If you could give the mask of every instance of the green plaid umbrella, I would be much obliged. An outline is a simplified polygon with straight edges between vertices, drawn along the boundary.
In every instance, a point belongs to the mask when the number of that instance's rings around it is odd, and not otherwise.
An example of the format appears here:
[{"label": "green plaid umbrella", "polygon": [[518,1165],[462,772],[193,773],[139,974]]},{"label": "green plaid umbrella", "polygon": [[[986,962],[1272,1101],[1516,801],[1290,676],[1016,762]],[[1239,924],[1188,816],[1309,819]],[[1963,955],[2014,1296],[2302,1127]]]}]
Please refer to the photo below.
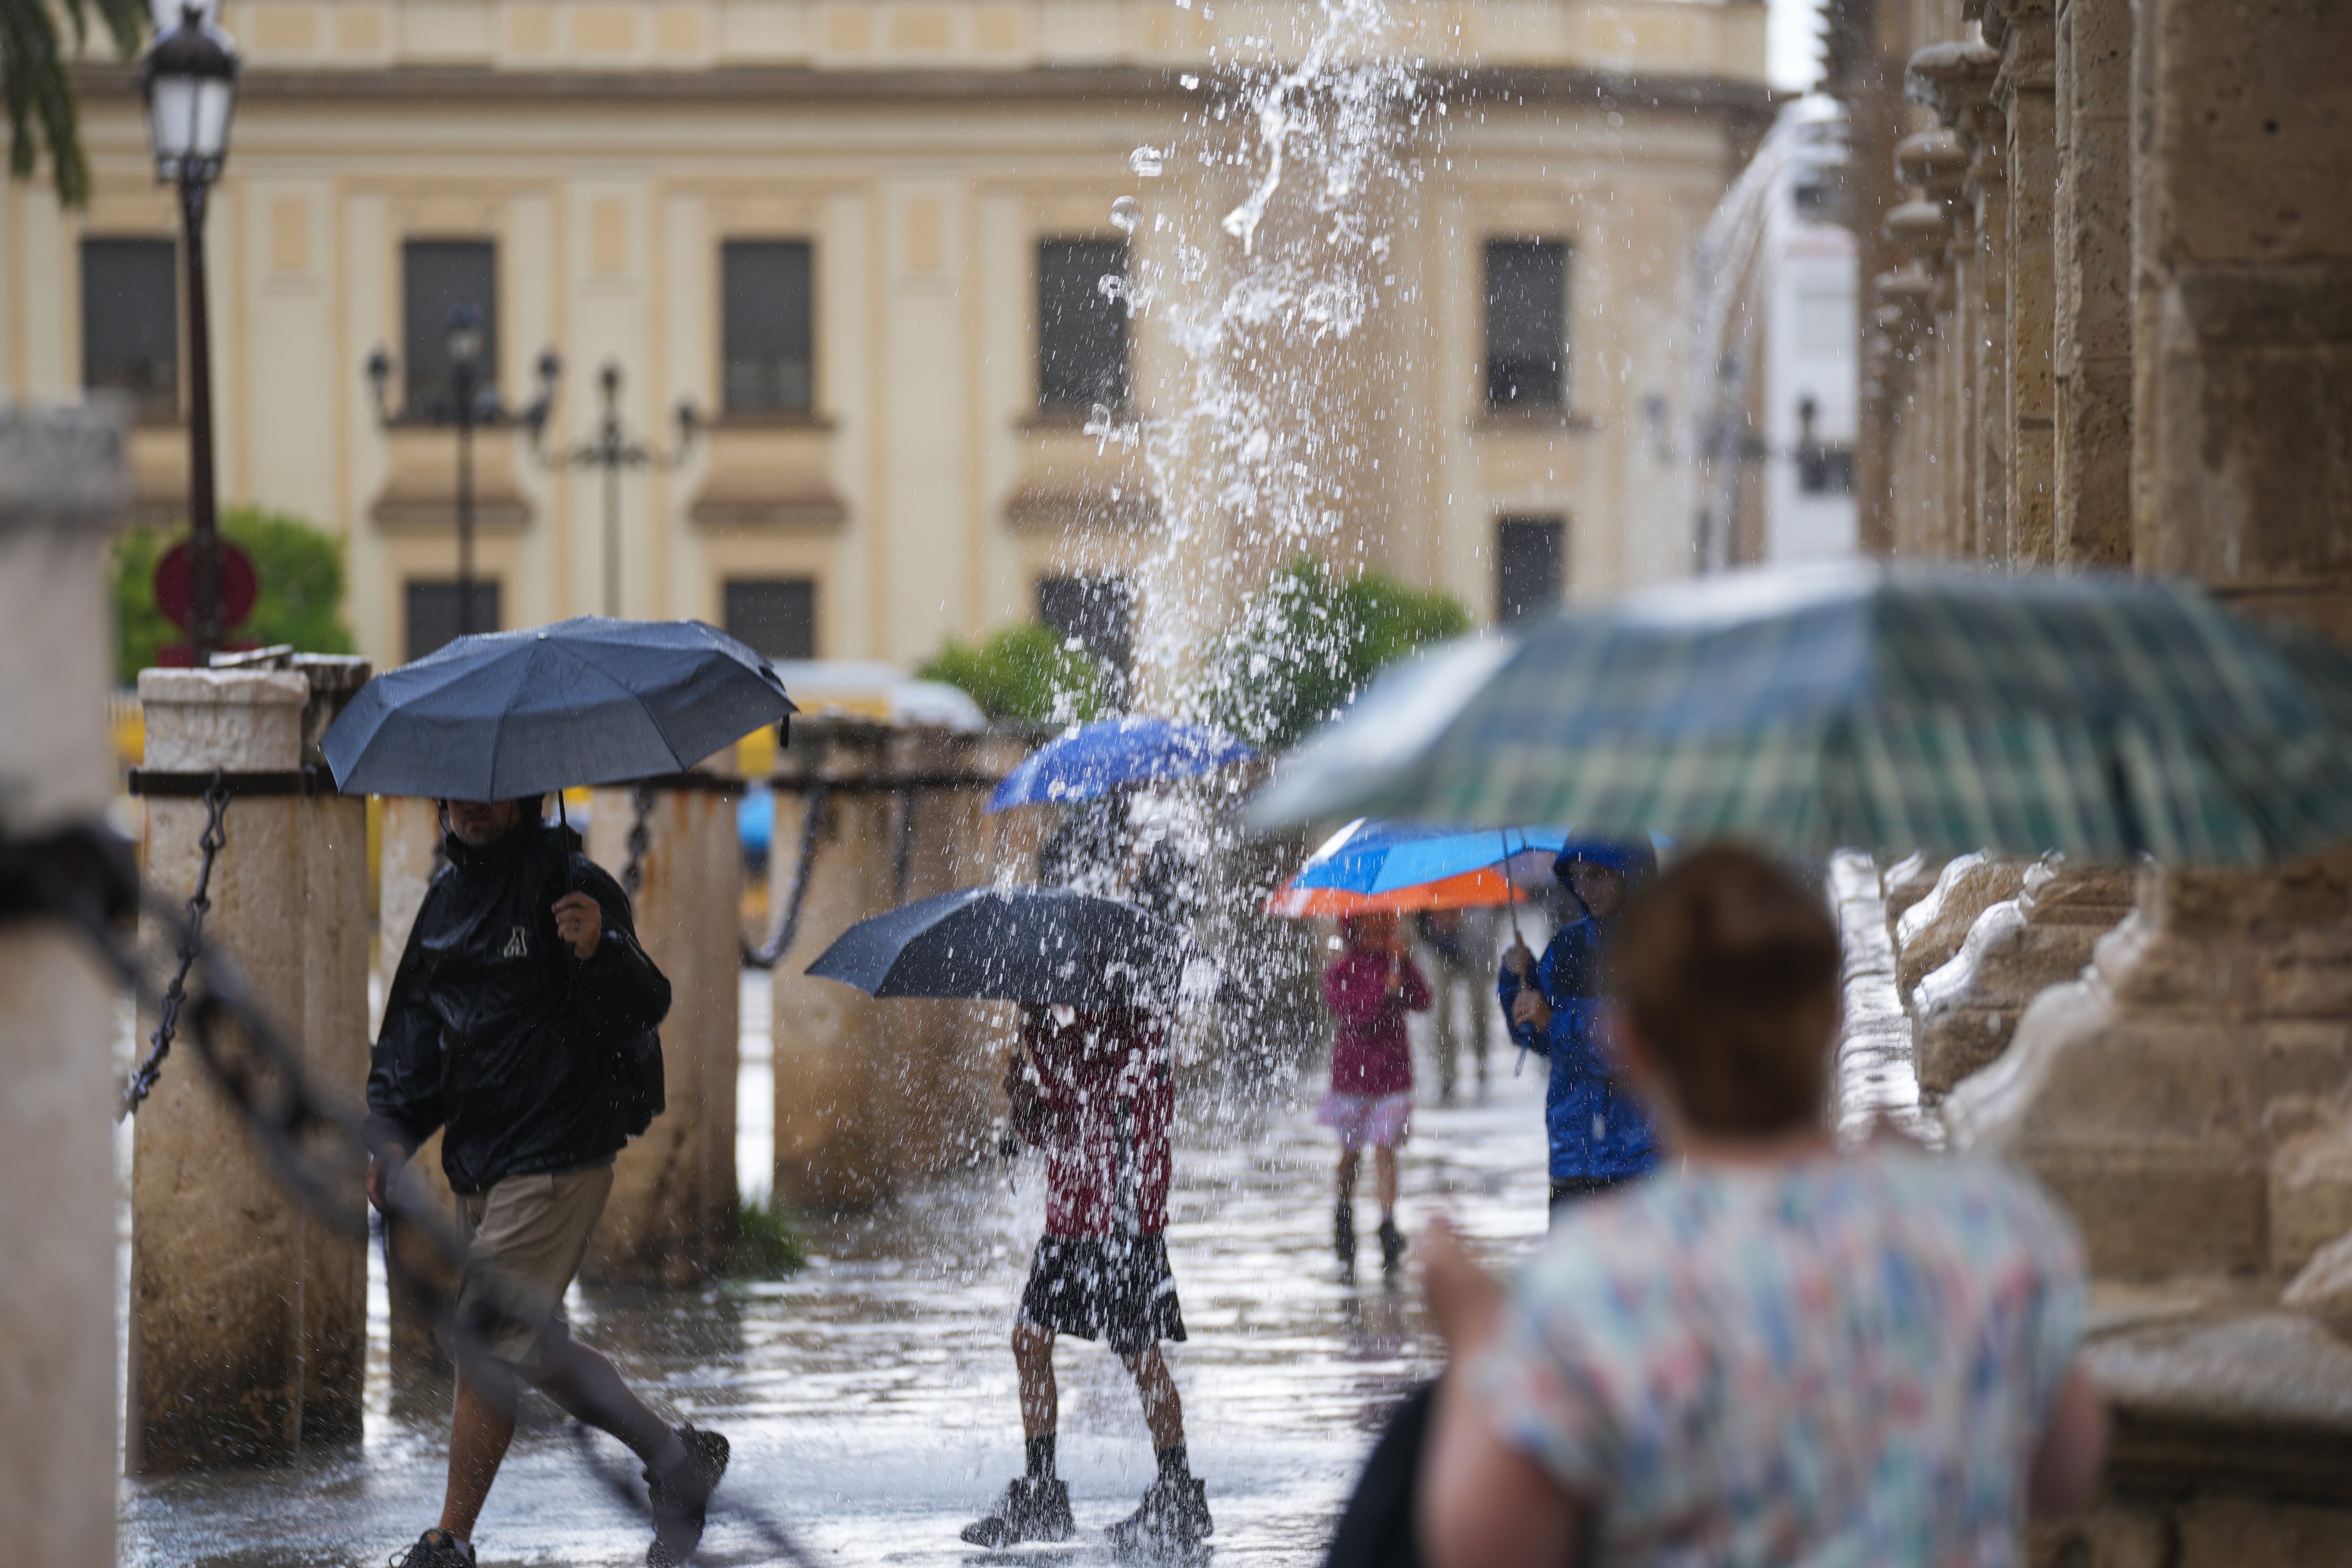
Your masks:
[{"label": "green plaid umbrella", "polygon": [[1642,596],[1606,611],[1565,616],[1536,630],[1453,713],[1374,761],[1347,716],[1306,742],[1251,809],[1259,826],[1376,815],[1481,826],[1572,820],[1585,832],[1662,831],[1687,840],[1730,835],[1806,853],[1835,848],[2046,851],[2110,861],[2145,851],[2168,861],[2256,865],[2352,837],[2352,661],[2322,646],[2275,637],[2233,617],[2195,586],[2099,576],[2057,578],[1854,564],[1728,575]]}]

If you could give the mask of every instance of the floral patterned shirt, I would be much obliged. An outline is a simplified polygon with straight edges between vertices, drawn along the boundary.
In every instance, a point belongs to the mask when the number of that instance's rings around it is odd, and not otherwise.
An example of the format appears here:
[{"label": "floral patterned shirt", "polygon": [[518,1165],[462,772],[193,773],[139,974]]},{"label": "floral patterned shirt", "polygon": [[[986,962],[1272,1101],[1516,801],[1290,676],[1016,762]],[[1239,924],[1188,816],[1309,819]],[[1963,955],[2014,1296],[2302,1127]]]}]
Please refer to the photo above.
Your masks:
[{"label": "floral patterned shirt", "polygon": [[1590,1562],[1611,1564],[1873,1568],[2005,1568],[2020,1561],[2028,1468],[2081,1335],[2085,1306],[2083,1256],[2073,1226],[2027,1178],[1997,1163],[1887,1145],[1768,1167],[1672,1169],[1565,1214],[1512,1287],[1496,1342],[1468,1370],[1469,1386],[1496,1432],[1596,1510]]}]

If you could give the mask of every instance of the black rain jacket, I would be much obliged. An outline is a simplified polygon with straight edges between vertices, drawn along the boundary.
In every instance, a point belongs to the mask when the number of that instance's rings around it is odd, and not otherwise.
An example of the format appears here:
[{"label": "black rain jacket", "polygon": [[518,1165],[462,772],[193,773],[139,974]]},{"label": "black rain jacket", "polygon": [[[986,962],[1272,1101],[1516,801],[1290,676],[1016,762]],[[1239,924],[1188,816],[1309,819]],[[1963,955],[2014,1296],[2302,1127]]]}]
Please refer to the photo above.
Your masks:
[{"label": "black rain jacket", "polygon": [[[627,898],[614,879],[579,852],[579,837],[567,828],[529,822],[479,850],[450,836],[444,844],[449,860],[426,892],[392,984],[366,1088],[373,1131],[393,1133],[413,1151],[438,1128],[445,1130],[441,1163],[455,1192],[479,1193],[507,1176],[567,1170],[608,1160],[626,1143],[614,1059],[616,1045],[657,1024],[669,1009],[672,987],[636,941]],[[604,909],[604,931],[593,957],[582,963],[558,937],[551,905],[572,889],[591,894]]]}]

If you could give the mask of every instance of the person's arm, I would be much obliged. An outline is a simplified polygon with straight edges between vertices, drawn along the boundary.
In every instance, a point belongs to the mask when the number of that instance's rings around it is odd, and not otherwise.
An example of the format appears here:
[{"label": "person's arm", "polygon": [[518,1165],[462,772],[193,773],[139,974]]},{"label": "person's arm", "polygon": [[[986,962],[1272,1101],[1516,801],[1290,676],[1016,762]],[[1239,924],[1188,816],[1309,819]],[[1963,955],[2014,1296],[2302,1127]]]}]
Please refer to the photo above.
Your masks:
[{"label": "person's arm", "polygon": [[1433,1223],[1422,1242],[1425,1287],[1433,1316],[1449,1344],[1449,1367],[1437,1390],[1431,1433],[1418,1483],[1415,1512],[1423,1556],[1434,1568],[1576,1568],[1586,1510],[1528,1456],[1504,1442],[1465,1386],[1464,1368],[1492,1342],[1502,1309],[1502,1289],[1468,1254],[1446,1223]]},{"label": "person's arm", "polygon": [[2076,1511],[2093,1500],[2106,1457],[2112,1429],[2106,1404],[2085,1370],[2078,1364],[2073,1366],[2057,1391],[2029,1473],[2028,1506],[2036,1514],[2059,1515]]},{"label": "person's arm", "polygon": [[1402,1002],[1406,1010],[1416,1012],[1428,1011],[1433,1004],[1433,994],[1425,977],[1408,955],[1402,963]]},{"label": "person's arm", "polygon": [[572,862],[576,892],[551,901],[558,907],[575,895],[592,898],[603,912],[602,928],[583,934],[572,948],[578,961],[579,996],[591,1020],[600,1031],[610,1034],[632,1033],[659,1025],[672,1004],[672,985],[637,942],[627,896],[611,876],[582,857]]},{"label": "person's arm", "polygon": [[[392,1175],[446,1120],[438,1019],[424,998],[415,926],[412,926],[411,937],[390,989],[379,1037],[373,1048],[365,1094],[368,1111],[362,1134],[373,1153],[367,1184],[368,1196],[380,1209],[385,1205],[385,1186]],[[421,909],[415,924],[423,925],[426,912]]]},{"label": "person's arm", "polygon": [[1550,1054],[1550,1030],[1554,1016],[1549,995],[1559,942],[1555,938],[1524,977],[1514,970],[1507,954],[1497,987],[1511,1039],[1523,1047],[1547,1057]]}]

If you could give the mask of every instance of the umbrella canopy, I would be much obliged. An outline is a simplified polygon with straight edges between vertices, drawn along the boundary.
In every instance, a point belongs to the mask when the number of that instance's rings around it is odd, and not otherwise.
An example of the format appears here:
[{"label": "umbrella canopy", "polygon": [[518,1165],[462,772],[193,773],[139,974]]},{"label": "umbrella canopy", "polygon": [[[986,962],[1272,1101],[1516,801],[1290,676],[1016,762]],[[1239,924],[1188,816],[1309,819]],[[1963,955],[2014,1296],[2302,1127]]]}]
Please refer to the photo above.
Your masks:
[{"label": "umbrella canopy", "polygon": [[983,886],[942,894],[859,922],[847,929],[806,971],[812,975],[841,981],[877,997],[993,999],[1056,1005],[1169,1005],[1176,996],[1192,947],[1182,932],[1150,913],[1112,900],[1057,888]]},{"label": "umbrella canopy", "polygon": [[1261,826],[1376,812],[1467,825],[1573,820],[1587,833],[1629,833],[1654,826],[1685,838],[1733,835],[1809,854],[1836,848],[2048,850],[2109,861],[2144,851],[2174,861],[2250,864],[2291,857],[2352,834],[2352,737],[2272,638],[2234,618],[2195,586],[2096,576],[2051,577],[1857,564],[1732,575],[1641,596],[1607,611],[1566,616],[1534,632],[1424,740],[1367,768],[1346,720],[1307,743],[1251,811]]},{"label": "umbrella canopy", "polygon": [[583,616],[533,629],[468,636],[368,682],[328,731],[321,748],[341,791],[467,800],[501,800],[678,772],[795,710],[767,660],[739,641],[698,621],[640,622]]},{"label": "umbrella canopy", "polygon": [[1043,746],[1002,781],[987,805],[990,813],[1040,802],[1072,802],[1101,795],[1123,784],[1190,776],[1255,756],[1253,749],[1220,731],[1160,718],[1131,717],[1082,724]]},{"label": "umbrella canopy", "polygon": [[[1499,907],[1554,882],[1554,860],[1571,845],[1600,845],[1603,842],[1558,826],[1468,830],[1395,819],[1364,818],[1349,824],[1311,855],[1299,872],[1267,902],[1267,912],[1292,917]],[[1651,834],[1651,842],[1659,849],[1671,847],[1671,840]]]}]

